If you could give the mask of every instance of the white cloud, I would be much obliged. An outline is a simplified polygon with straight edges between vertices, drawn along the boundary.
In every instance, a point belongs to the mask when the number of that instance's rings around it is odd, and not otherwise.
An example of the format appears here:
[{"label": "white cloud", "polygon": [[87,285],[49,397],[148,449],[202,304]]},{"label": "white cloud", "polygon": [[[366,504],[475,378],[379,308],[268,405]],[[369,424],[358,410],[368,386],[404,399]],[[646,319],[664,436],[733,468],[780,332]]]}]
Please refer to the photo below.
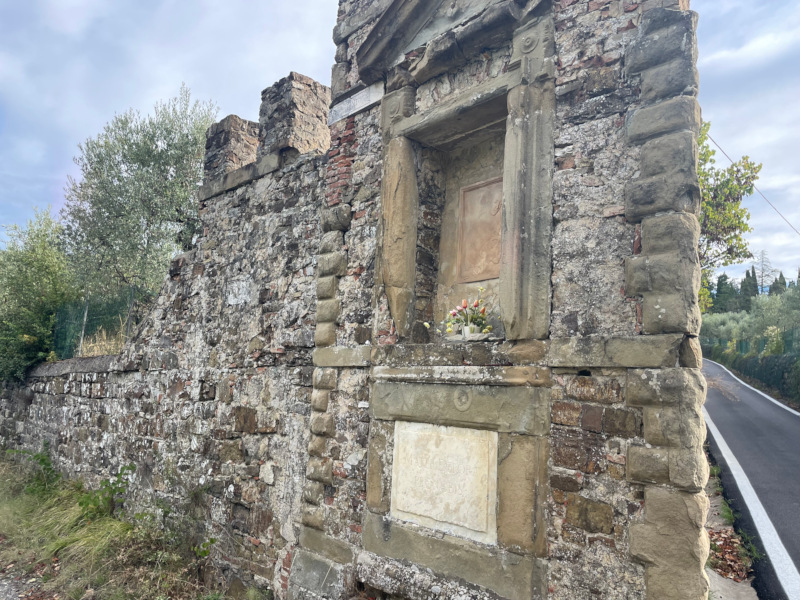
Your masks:
[{"label": "white cloud", "polygon": [[698,62],[699,69],[708,68],[731,70],[740,70],[764,64],[777,59],[800,46],[800,26],[796,26],[791,29],[766,33],[758,36],[737,47],[720,49],[707,56],[701,56]]},{"label": "white cloud", "polygon": [[110,8],[111,4],[108,0],[44,0],[40,6],[40,16],[45,25],[54,32],[64,35],[76,37],[84,34],[88,28]]}]

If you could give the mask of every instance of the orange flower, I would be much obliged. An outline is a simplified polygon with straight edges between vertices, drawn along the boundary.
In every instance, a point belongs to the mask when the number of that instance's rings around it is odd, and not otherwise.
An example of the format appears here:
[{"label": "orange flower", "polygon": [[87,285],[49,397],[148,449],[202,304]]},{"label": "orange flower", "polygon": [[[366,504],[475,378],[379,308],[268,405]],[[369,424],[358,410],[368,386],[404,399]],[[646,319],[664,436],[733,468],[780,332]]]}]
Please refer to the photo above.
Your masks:
[{"label": "orange flower", "polygon": [[463,308],[467,308],[468,304],[466,299],[464,299],[463,298],[462,303]]},{"label": "orange flower", "polygon": [[481,315],[485,315],[486,311],[486,307],[484,307],[486,306],[482,307],[480,313]]}]

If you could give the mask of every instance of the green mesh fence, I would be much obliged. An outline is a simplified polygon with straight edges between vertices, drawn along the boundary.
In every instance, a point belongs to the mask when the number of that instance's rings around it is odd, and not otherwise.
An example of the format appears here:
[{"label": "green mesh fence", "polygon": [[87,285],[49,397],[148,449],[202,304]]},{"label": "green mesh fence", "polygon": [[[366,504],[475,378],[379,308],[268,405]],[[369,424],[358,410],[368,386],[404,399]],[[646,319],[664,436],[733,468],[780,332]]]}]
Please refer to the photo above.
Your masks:
[{"label": "green mesh fence", "polygon": [[86,320],[84,335],[84,340],[93,337],[102,329],[108,334],[115,334],[125,327],[129,311],[131,311],[131,331],[141,318],[147,306],[152,299],[151,295],[138,289],[122,288],[117,293],[103,297],[90,298],[87,303],[83,300],[64,305],[57,311],[54,332],[54,350],[60,359],[72,358],[77,355],[85,316]]}]

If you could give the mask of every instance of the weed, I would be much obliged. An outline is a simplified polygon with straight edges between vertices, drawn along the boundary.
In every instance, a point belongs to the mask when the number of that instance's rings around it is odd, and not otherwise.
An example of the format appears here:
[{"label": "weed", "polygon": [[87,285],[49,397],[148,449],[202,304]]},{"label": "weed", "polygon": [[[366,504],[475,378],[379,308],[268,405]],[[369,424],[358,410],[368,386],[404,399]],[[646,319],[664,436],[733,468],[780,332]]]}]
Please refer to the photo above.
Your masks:
[{"label": "weed", "polygon": [[24,457],[28,462],[32,470],[30,479],[25,487],[25,491],[30,494],[38,496],[45,496],[52,491],[61,478],[61,476],[53,466],[49,450],[49,442],[45,441],[40,452],[34,453],[28,450],[7,450],[6,452],[11,455],[18,455]]},{"label": "weed", "polygon": [[136,466],[132,463],[122,467],[113,479],[103,479],[98,490],[88,491],[79,498],[78,503],[84,511],[83,515],[86,519],[101,516],[114,516],[115,512],[122,506],[128,485],[127,474],[136,471]]},{"label": "weed", "polygon": [[198,559],[202,559],[208,557],[211,551],[211,546],[217,542],[217,539],[212,537],[207,540],[203,542],[198,546],[193,545],[191,548],[194,553]]},{"label": "weed", "polygon": [[740,515],[732,510],[730,506],[727,501],[723,498],[721,501],[720,510],[720,515],[723,520],[730,525],[733,525],[735,521]]},{"label": "weed", "polygon": [[714,478],[718,478],[720,476],[721,472],[721,468],[717,465],[711,465],[709,469],[710,475],[710,477]]},{"label": "weed", "polygon": [[760,552],[753,539],[750,535],[743,531],[738,531],[741,541],[740,554],[752,561],[763,559],[764,555]]}]

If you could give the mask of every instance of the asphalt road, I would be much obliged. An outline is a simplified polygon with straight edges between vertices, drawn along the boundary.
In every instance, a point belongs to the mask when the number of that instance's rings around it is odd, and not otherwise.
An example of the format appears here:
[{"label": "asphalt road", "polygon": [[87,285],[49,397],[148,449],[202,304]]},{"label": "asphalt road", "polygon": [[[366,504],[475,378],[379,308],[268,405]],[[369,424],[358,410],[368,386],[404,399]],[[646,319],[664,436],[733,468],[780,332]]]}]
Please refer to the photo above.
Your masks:
[{"label": "asphalt road", "polygon": [[757,534],[772,564],[762,564],[756,578],[756,586],[761,599],[786,598],[793,600],[800,598],[800,578],[797,573],[800,566],[800,415],[786,409],[740,382],[718,365],[706,359],[703,370],[709,385],[705,408],[710,419],[709,432],[712,454],[722,468],[722,482],[735,510],[743,515],[736,526]]}]

